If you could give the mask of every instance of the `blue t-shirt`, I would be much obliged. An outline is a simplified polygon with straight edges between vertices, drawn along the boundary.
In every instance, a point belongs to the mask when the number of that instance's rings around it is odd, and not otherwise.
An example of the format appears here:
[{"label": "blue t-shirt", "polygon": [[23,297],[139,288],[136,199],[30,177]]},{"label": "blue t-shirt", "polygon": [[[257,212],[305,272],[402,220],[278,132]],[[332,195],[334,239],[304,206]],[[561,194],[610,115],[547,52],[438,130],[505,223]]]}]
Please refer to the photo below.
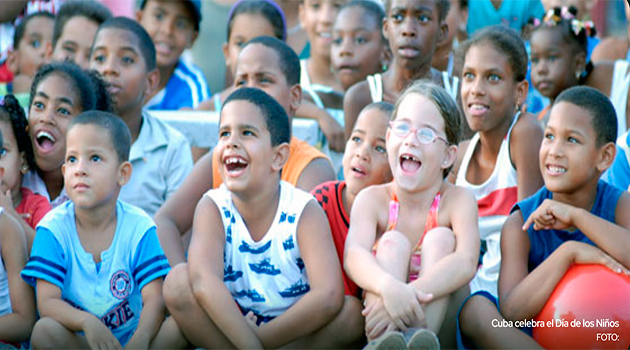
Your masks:
[{"label": "blue t-shirt", "polygon": [[39,223],[30,258],[22,273],[24,280],[34,287],[37,279],[42,279],[55,285],[61,289],[62,299],[74,307],[92,314],[101,320],[112,332],[124,347],[137,328],[142,307],[141,289],[147,284],[155,279],[164,277],[169,272],[169,265],[158,241],[154,223],[140,208],[118,201],[116,206],[117,222],[115,233],[110,247],[101,253],[101,263],[96,264],[92,255],[84,250],[77,233],[74,211],[74,205],[70,200],[48,213]]},{"label": "blue t-shirt", "polygon": [[146,103],[145,107],[151,110],[178,110],[183,107],[196,108],[199,103],[209,98],[211,94],[206,80],[201,70],[191,63],[187,63],[180,59],[164,89],[161,90]]},{"label": "blue t-shirt", "polygon": [[602,176],[602,180],[620,188],[620,189],[625,190],[630,186],[630,165],[629,161],[630,157],[630,132],[627,132],[619,138],[617,142],[617,155],[612,165]]},{"label": "blue t-shirt", "polygon": [[[555,230],[541,230],[537,231],[533,229],[533,224],[527,230],[530,241],[530,249],[528,263],[528,269],[531,272],[553,253],[562,244],[567,241],[573,240],[595,245],[588,237],[578,230],[573,231]],[[623,191],[618,188],[600,180],[597,187],[597,192],[595,201],[591,211],[592,214],[608,221],[615,223],[615,213],[618,201]],[[546,199],[552,199],[552,193],[544,185],[539,191],[532,196],[518,203],[512,209],[512,213],[516,210],[520,210],[525,221],[542,203]]]},{"label": "blue t-shirt", "polygon": [[494,6],[490,0],[477,0],[473,1],[469,1],[469,17],[467,27],[468,33],[470,37],[477,30],[489,25],[501,24],[512,28],[519,32],[531,17],[540,18],[544,15],[544,8],[539,0],[503,0],[498,10]]}]

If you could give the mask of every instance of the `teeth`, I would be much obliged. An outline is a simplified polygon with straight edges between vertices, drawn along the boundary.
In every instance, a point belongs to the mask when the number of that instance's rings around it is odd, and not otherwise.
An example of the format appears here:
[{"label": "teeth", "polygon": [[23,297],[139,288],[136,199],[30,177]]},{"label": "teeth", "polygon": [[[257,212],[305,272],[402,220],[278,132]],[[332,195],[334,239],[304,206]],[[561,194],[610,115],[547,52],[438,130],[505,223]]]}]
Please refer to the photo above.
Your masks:
[{"label": "teeth", "polygon": [[478,110],[483,110],[487,109],[487,107],[479,104],[472,104],[471,107],[471,109]]},{"label": "teeth", "polygon": [[245,163],[242,159],[233,157],[226,159],[225,163],[228,164],[245,164]]},{"label": "teeth", "polygon": [[548,166],[548,168],[551,172],[556,173],[566,173],[566,169],[564,168],[553,166]]},{"label": "teeth", "polygon": [[417,162],[419,162],[419,159],[413,156],[409,155],[403,155],[401,158],[404,160],[411,160]]},{"label": "teeth", "polygon": [[320,37],[325,38],[331,38],[332,36],[333,35],[329,32],[320,32],[319,35]]},{"label": "teeth", "polygon": [[52,135],[45,131],[41,131],[37,133],[36,138],[39,139],[43,137],[44,137],[52,141],[53,143],[57,141],[55,139]]}]

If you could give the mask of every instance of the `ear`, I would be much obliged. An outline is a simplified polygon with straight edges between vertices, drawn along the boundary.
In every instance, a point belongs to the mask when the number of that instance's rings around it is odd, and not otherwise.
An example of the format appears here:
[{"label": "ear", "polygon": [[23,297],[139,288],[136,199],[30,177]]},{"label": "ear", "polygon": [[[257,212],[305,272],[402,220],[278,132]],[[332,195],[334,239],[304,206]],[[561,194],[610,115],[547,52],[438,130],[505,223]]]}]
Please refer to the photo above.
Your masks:
[{"label": "ear", "polygon": [[27,152],[24,151],[20,152],[21,163],[20,166],[20,172],[23,174],[21,175],[26,175],[30,169],[26,158],[26,153]]},{"label": "ear", "polygon": [[616,156],[617,150],[615,143],[609,142],[600,148],[599,154],[599,158],[596,166],[597,166],[598,171],[603,172],[611,166]]},{"label": "ear", "polygon": [[445,169],[451,167],[454,163],[456,159],[457,155],[457,149],[458,149],[456,145],[450,145],[446,150],[444,159],[442,165],[441,164],[442,169]]},{"label": "ear", "polygon": [[2,179],[3,178],[5,173],[5,169],[4,167],[0,167],[0,179]]},{"label": "ear", "polygon": [[290,152],[290,147],[288,143],[283,143],[274,147],[274,155],[272,163],[272,170],[275,172],[279,172],[284,166],[288,160]]},{"label": "ear", "polygon": [[45,60],[48,64],[49,63],[52,61],[52,57],[54,49],[51,41],[47,41],[45,44]]},{"label": "ear", "polygon": [[14,50],[9,51],[6,61],[7,63],[7,67],[9,70],[14,76],[19,74],[19,55],[17,51],[18,50],[12,49]]},{"label": "ear", "polygon": [[194,31],[191,36],[187,46],[185,47],[188,49],[192,48],[194,44],[198,37],[199,33],[198,31]]},{"label": "ear", "polygon": [[303,0],[302,2],[298,8],[298,20],[300,24],[301,27],[304,28],[305,16],[305,10]]},{"label": "ear", "polygon": [[141,22],[143,17],[143,10],[137,10],[135,13],[135,18],[137,22]]},{"label": "ear", "polygon": [[65,162],[64,162],[61,167],[62,177],[65,177],[66,166]]},{"label": "ear", "polygon": [[132,166],[130,162],[126,161],[121,164],[120,165],[118,171],[118,177],[117,182],[119,186],[123,186],[123,185],[127,184],[131,177],[132,173]]},{"label": "ear", "polygon": [[302,99],[302,89],[300,85],[301,84],[294,84],[290,89],[291,96],[290,115],[289,117],[293,117],[295,114],[301,103]]},{"label": "ear", "polygon": [[529,85],[528,81],[526,79],[521,82],[517,82],[515,89],[515,101],[519,109],[521,105],[526,102],[527,97],[528,93]]},{"label": "ear", "polygon": [[388,24],[387,15],[383,18],[382,23],[382,34],[385,39],[388,39]]},{"label": "ear", "polygon": [[157,68],[148,73],[147,76],[147,85],[145,91],[145,98],[152,95],[152,94],[157,88],[159,84],[160,80],[160,74]]},{"label": "ear", "polygon": [[231,71],[232,67],[232,63],[230,62],[229,53],[229,46],[228,42],[224,42],[226,43],[223,43],[222,48],[224,58],[226,65],[226,66],[230,68]]},{"label": "ear", "polygon": [[467,36],[467,25],[469,17],[469,11],[467,6],[466,8],[460,9],[460,15],[461,13],[460,20],[460,25],[458,29],[458,34],[462,35]]},{"label": "ear", "polygon": [[436,45],[439,45],[446,41],[448,37],[449,30],[453,30],[449,28],[447,23],[446,20],[442,20],[444,21],[439,22],[439,26],[437,34],[436,43]]},{"label": "ear", "polygon": [[579,73],[583,72],[586,68],[586,57],[585,53],[581,52],[574,56],[574,61],[575,73]]},{"label": "ear", "polygon": [[383,45],[383,49],[380,56],[381,67],[385,67],[383,66],[389,67],[392,61],[392,53],[386,41]]}]

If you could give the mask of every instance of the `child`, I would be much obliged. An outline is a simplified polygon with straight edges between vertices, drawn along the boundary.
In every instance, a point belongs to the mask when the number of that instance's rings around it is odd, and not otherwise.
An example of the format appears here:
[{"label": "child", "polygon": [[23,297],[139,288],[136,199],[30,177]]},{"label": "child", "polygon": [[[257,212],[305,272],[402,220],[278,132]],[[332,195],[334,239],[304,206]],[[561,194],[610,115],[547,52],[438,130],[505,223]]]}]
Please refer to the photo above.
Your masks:
[{"label": "child", "polygon": [[387,41],[383,35],[382,28],[382,22],[385,17],[385,13],[381,5],[371,0],[353,0],[343,5],[335,20],[332,34],[331,59],[331,65],[340,82],[343,91],[347,91],[351,86],[363,80],[369,75],[381,72],[386,70],[390,55]]},{"label": "child", "polygon": [[40,223],[29,262],[22,272],[22,277],[30,284],[37,287],[38,312],[41,318],[35,325],[31,339],[33,348],[121,348],[121,345],[131,349],[148,348],[163,321],[165,310],[161,294],[163,277],[169,272],[168,264],[159,245],[152,220],[139,209],[118,200],[119,189],[130,179],[132,167],[128,160],[130,149],[130,133],[123,121],[113,114],[99,111],[91,111],[80,114],[70,122],[67,133],[66,160],[62,168],[65,185],[71,200],[50,212]]},{"label": "child", "polygon": [[35,194],[30,190],[22,186],[22,177],[32,169],[36,169],[32,146],[27,129],[28,123],[23,109],[12,95],[7,95],[0,99],[0,126],[4,139],[0,153],[0,167],[4,169],[4,175],[2,179],[0,191],[0,206],[4,207],[4,210],[20,222],[22,227],[26,234],[29,251],[35,235],[35,228],[38,222],[51,210],[51,206],[47,199],[41,195]]},{"label": "child", "polygon": [[235,91],[226,101],[222,108],[218,142],[215,152],[221,160],[220,171],[224,184],[219,188],[208,191],[197,205],[188,265],[181,264],[170,274],[165,285],[165,297],[174,320],[188,340],[196,346],[224,348],[265,348],[290,347],[339,348],[361,336],[361,327],[347,328],[347,317],[359,317],[359,307],[354,306],[354,313],[340,311],[343,304],[340,268],[334,256],[334,246],[327,226],[320,226],[325,219],[325,215],[312,196],[281,180],[280,173],[289,156],[290,120],[281,105],[260,89],[243,88]]},{"label": "child", "polygon": [[344,98],[345,135],[347,139],[353,129],[355,121],[362,108],[372,102],[386,101],[391,103],[395,102],[405,89],[409,85],[416,79],[428,79],[437,84],[442,84],[456,96],[457,84],[451,85],[449,78],[431,67],[432,58],[437,44],[446,39],[448,29],[445,19],[450,6],[449,0],[434,0],[429,3],[419,0],[392,0],[387,2],[387,16],[383,23],[383,31],[389,42],[393,58],[389,69],[384,73],[368,77],[368,80],[357,84],[348,90]]},{"label": "child", "polygon": [[64,161],[65,149],[65,135],[68,122],[75,116],[81,112],[95,109],[107,111],[111,110],[110,97],[103,81],[94,73],[88,73],[72,63],[64,62],[50,64],[41,68],[35,76],[31,89],[31,101],[29,105],[28,130],[33,148],[35,161],[37,166],[24,176],[22,185],[35,193],[43,196],[55,207],[67,200],[63,185],[61,166]]},{"label": "child", "polygon": [[[284,16],[278,5],[269,0],[242,0],[236,2],[231,9],[228,17],[227,32],[227,42],[223,44],[223,53],[225,60],[227,69],[233,77],[237,59],[243,45],[253,38],[260,36],[270,36],[284,41],[286,38],[286,31],[284,21]],[[211,99],[204,101],[199,105],[198,109],[216,111],[220,111],[223,101],[235,90],[231,83],[227,88],[220,92],[213,95]]]},{"label": "child", "polygon": [[13,73],[13,80],[7,87],[7,92],[12,93],[18,97],[21,105],[27,105],[30,88],[33,78],[40,67],[44,64],[45,56],[45,46],[49,44],[52,38],[52,31],[54,23],[54,16],[47,12],[37,12],[24,18],[16,28],[14,34],[13,41],[14,49],[8,55],[7,62],[9,70]]},{"label": "child", "polygon": [[[532,30],[530,39],[531,51],[531,80],[533,85],[544,97],[548,98],[551,106],[558,95],[567,88],[581,84],[586,77],[593,69],[592,63],[587,62],[587,39],[595,35],[596,31],[592,22],[583,22],[577,19],[577,11],[575,7],[554,8],[546,14],[542,21],[534,21],[534,26]],[[544,127],[548,119],[550,107],[546,107],[539,114],[538,118]]]},{"label": "child", "polygon": [[[26,237],[20,226],[20,220],[4,213],[5,207],[0,205],[0,325],[0,346],[10,348],[21,348],[20,342],[26,342],[29,338],[36,319],[35,300],[33,290],[24,281],[19,278],[19,273],[26,264],[28,256]],[[4,166],[0,170],[0,179],[4,177]],[[4,160],[4,154],[0,153],[0,162]],[[0,143],[3,143],[2,131],[0,133]]]},{"label": "child", "polygon": [[[532,197],[518,203],[514,208],[502,231],[501,251],[503,255],[499,285],[500,314],[508,320],[532,319],[539,313],[558,283],[572,264],[601,264],[618,273],[630,274],[630,261],[627,253],[630,248],[630,223],[626,214],[630,208],[630,196],[623,190],[600,181],[600,176],[611,164],[615,155],[616,124],[614,108],[606,96],[590,87],[573,87],[563,92],[556,98],[545,132],[545,137],[540,149],[539,163],[546,185]],[[491,319],[483,320],[478,317],[475,327],[477,337],[473,338],[475,345],[486,347],[500,347],[508,341],[511,346],[522,348],[539,347],[530,336],[515,328],[478,329]],[[485,315],[502,320],[495,305],[488,302]]]},{"label": "child", "polygon": [[159,72],[156,67],[156,52],[154,44],[146,31],[135,21],[121,16],[104,22],[99,29],[95,37],[90,65],[92,69],[97,70],[109,84],[109,90],[116,100],[116,111],[129,127],[132,137],[130,161],[134,168],[129,184],[122,189],[120,196],[121,200],[139,207],[152,217],[162,204],[181,184],[192,168],[192,158],[189,143],[183,135],[160,120],[143,111],[144,102],[157,85]]},{"label": "child", "polygon": [[[343,257],[349,226],[349,214],[356,197],[361,190],[372,185],[381,184],[391,181],[391,171],[388,163],[385,142],[386,134],[393,109],[393,105],[386,102],[377,102],[366,106],[360,114],[352,134],[346,145],[346,149],[343,159],[343,174],[346,181],[332,181],[321,184],[311,191],[326,213],[339,260],[343,267]],[[345,295],[360,298],[358,286],[342,271],[344,281]]]},{"label": "child", "polygon": [[85,70],[89,67],[90,54],[95,35],[99,27],[103,22],[112,17],[111,12],[103,5],[95,1],[75,1],[66,1],[61,7],[55,19],[52,41],[51,45],[46,45],[46,56],[48,61],[72,61]]},{"label": "child", "polygon": [[[300,104],[302,97],[299,81],[299,60],[293,50],[280,40],[269,37],[258,37],[245,44],[236,63],[235,87],[257,87],[266,92],[282,105],[287,115],[292,118]],[[209,189],[218,188],[222,182],[219,172],[219,160],[211,153],[202,157],[197,163],[178,191],[168,200],[156,215],[155,219],[158,227],[158,235],[172,266],[183,261],[185,249],[182,245],[181,236],[191,228],[193,221],[193,215],[196,204]],[[310,191],[322,182],[335,180],[335,174],[329,160],[320,152],[303,141],[292,136],[290,143],[290,155],[281,175],[283,180],[305,191]]]},{"label": "child", "polygon": [[438,44],[432,62],[432,66],[437,70],[445,72],[451,76],[459,76],[459,72],[456,71],[455,58],[455,53],[460,44],[467,38],[468,6],[468,0],[449,0],[450,4],[450,8],[445,20],[448,26],[448,35],[446,40]]},{"label": "child", "polygon": [[149,109],[162,110],[177,110],[183,108],[197,108],[198,104],[210,97],[210,91],[205,78],[199,68],[181,58],[183,51],[192,47],[199,33],[199,27],[201,20],[201,0],[178,1],[150,0],[143,0],[137,13],[136,18],[149,34],[155,44],[156,52],[156,63],[159,74],[159,82],[155,90],[151,94],[151,99],[145,104]]},{"label": "child", "polygon": [[[345,263],[346,272],[366,293],[366,331],[369,340],[378,339],[367,346],[377,348],[435,348],[439,346],[436,334],[442,327],[450,298],[461,288],[466,288],[475,271],[479,248],[476,205],[473,197],[465,190],[443,181],[456,157],[460,118],[456,103],[444,89],[426,81],[419,81],[405,91],[396,104],[393,121],[387,134],[387,153],[394,180],[390,183],[366,188],[358,194],[353,204],[350,227],[346,244]],[[395,330],[418,329],[406,344],[403,335]]]}]

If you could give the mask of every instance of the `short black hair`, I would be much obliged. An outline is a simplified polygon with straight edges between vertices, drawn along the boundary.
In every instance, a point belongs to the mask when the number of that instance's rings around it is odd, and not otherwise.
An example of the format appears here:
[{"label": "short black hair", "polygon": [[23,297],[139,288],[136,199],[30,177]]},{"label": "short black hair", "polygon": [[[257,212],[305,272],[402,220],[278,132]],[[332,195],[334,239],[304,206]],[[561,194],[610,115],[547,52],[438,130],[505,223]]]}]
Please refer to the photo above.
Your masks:
[{"label": "short black hair", "polygon": [[[200,28],[200,23],[202,19],[201,12],[201,1],[197,0],[195,1],[185,0],[181,2],[183,2],[187,8],[193,20],[194,29],[198,32]],[[145,6],[146,6],[147,0],[142,0],[140,3],[140,10],[144,10]],[[177,0],[180,1],[182,0]]]},{"label": "short black hair", "polygon": [[267,36],[260,36],[248,41],[243,47],[243,49],[248,46],[254,44],[260,44],[273,50],[276,52],[279,58],[279,66],[287,81],[290,86],[300,84],[300,61],[296,53],[284,42],[275,38]]},{"label": "short black hair", "polygon": [[221,115],[225,108],[230,102],[237,101],[246,101],[256,106],[260,111],[264,118],[267,127],[271,136],[271,145],[276,146],[283,143],[290,143],[291,135],[291,128],[288,115],[282,106],[272,97],[260,89],[247,87],[235,90],[226,100],[223,104],[221,110]]},{"label": "short black hair", "polygon": [[[437,11],[438,9],[438,20],[441,22],[445,20],[448,13],[450,9],[450,1],[448,0],[435,0]],[[391,9],[392,0],[385,0],[385,8],[388,13]]]},{"label": "short black hair", "polygon": [[22,19],[20,22],[15,28],[13,39],[13,46],[15,50],[17,50],[24,36],[27,25],[32,19],[43,17],[54,21],[55,16],[48,12],[43,11],[39,12],[33,13]]},{"label": "short black hair", "polygon": [[[12,94],[8,94],[3,97],[0,97],[0,120],[8,123],[11,127],[17,143],[19,153],[24,152],[26,161],[28,165],[29,169],[37,169],[30,137],[28,133],[28,122],[24,110],[16,98]],[[3,143],[1,136],[0,138],[0,148]]]},{"label": "short black hair", "polygon": [[[138,40],[138,48],[145,61],[147,73],[153,70],[156,68],[156,51],[155,46],[150,36],[144,28],[137,22],[131,19],[124,17],[114,17],[102,23],[97,32],[95,38],[94,43],[96,42],[96,38],[103,29],[119,29],[127,31],[133,34]],[[91,50],[94,51],[94,45]]]},{"label": "short black hair", "polygon": [[618,127],[617,120],[617,115],[614,107],[608,97],[599,91],[593,88],[585,86],[575,86],[561,92],[554,102],[554,106],[561,102],[566,102],[577,106],[587,111],[591,117],[591,124],[596,134],[596,143],[598,147],[610,142],[615,142],[617,138]]},{"label": "short black hair", "polygon": [[395,108],[394,104],[390,103],[386,101],[382,101],[378,102],[373,102],[366,106],[361,110],[361,113],[372,109],[376,109],[384,113],[388,116],[390,120],[392,119],[394,110]]},{"label": "short black hair", "polygon": [[[364,10],[368,17],[372,18],[377,24],[378,28],[382,29],[383,20],[386,16],[385,10],[383,5],[377,1],[371,0],[354,0],[345,3],[340,9],[339,12],[340,13],[347,8],[358,7]],[[382,40],[387,40],[383,34],[381,29],[381,36]]]},{"label": "short black hair", "polygon": [[55,47],[64,30],[65,25],[71,18],[78,17],[84,17],[97,23],[97,26],[99,26],[108,19],[112,17],[112,13],[107,7],[96,1],[73,0],[64,2],[56,16],[53,32],[52,43],[53,48]]},{"label": "short black hair", "polygon": [[274,37],[285,42],[287,36],[286,31],[286,23],[284,14],[279,6],[270,0],[240,0],[233,5],[228,15],[227,34],[227,41],[230,38],[234,19],[241,14],[251,14],[263,16],[270,24],[274,30]]},{"label": "short black hair", "polygon": [[514,29],[500,25],[492,25],[475,32],[474,36],[463,43],[460,47],[457,55],[459,68],[463,67],[465,61],[465,57],[471,47],[485,44],[489,44],[506,57],[511,68],[516,82],[520,82],[526,79],[528,67],[528,55],[523,41],[519,35]]},{"label": "short black hair", "polygon": [[110,112],[113,111],[114,105],[110,94],[107,89],[107,84],[96,71],[85,71],[73,62],[66,61],[64,62],[54,62],[43,66],[39,69],[34,78],[31,86],[29,108],[30,109],[39,84],[50,75],[60,75],[69,83],[80,98],[80,106],[82,111],[94,110],[98,110]]},{"label": "short black hair", "polygon": [[111,113],[107,112],[93,110],[91,111],[83,112],[71,120],[67,128],[67,134],[75,125],[93,125],[98,127],[107,132],[112,146],[117,154],[120,163],[127,161],[128,162],[131,144],[131,136],[129,128],[121,118]]}]

